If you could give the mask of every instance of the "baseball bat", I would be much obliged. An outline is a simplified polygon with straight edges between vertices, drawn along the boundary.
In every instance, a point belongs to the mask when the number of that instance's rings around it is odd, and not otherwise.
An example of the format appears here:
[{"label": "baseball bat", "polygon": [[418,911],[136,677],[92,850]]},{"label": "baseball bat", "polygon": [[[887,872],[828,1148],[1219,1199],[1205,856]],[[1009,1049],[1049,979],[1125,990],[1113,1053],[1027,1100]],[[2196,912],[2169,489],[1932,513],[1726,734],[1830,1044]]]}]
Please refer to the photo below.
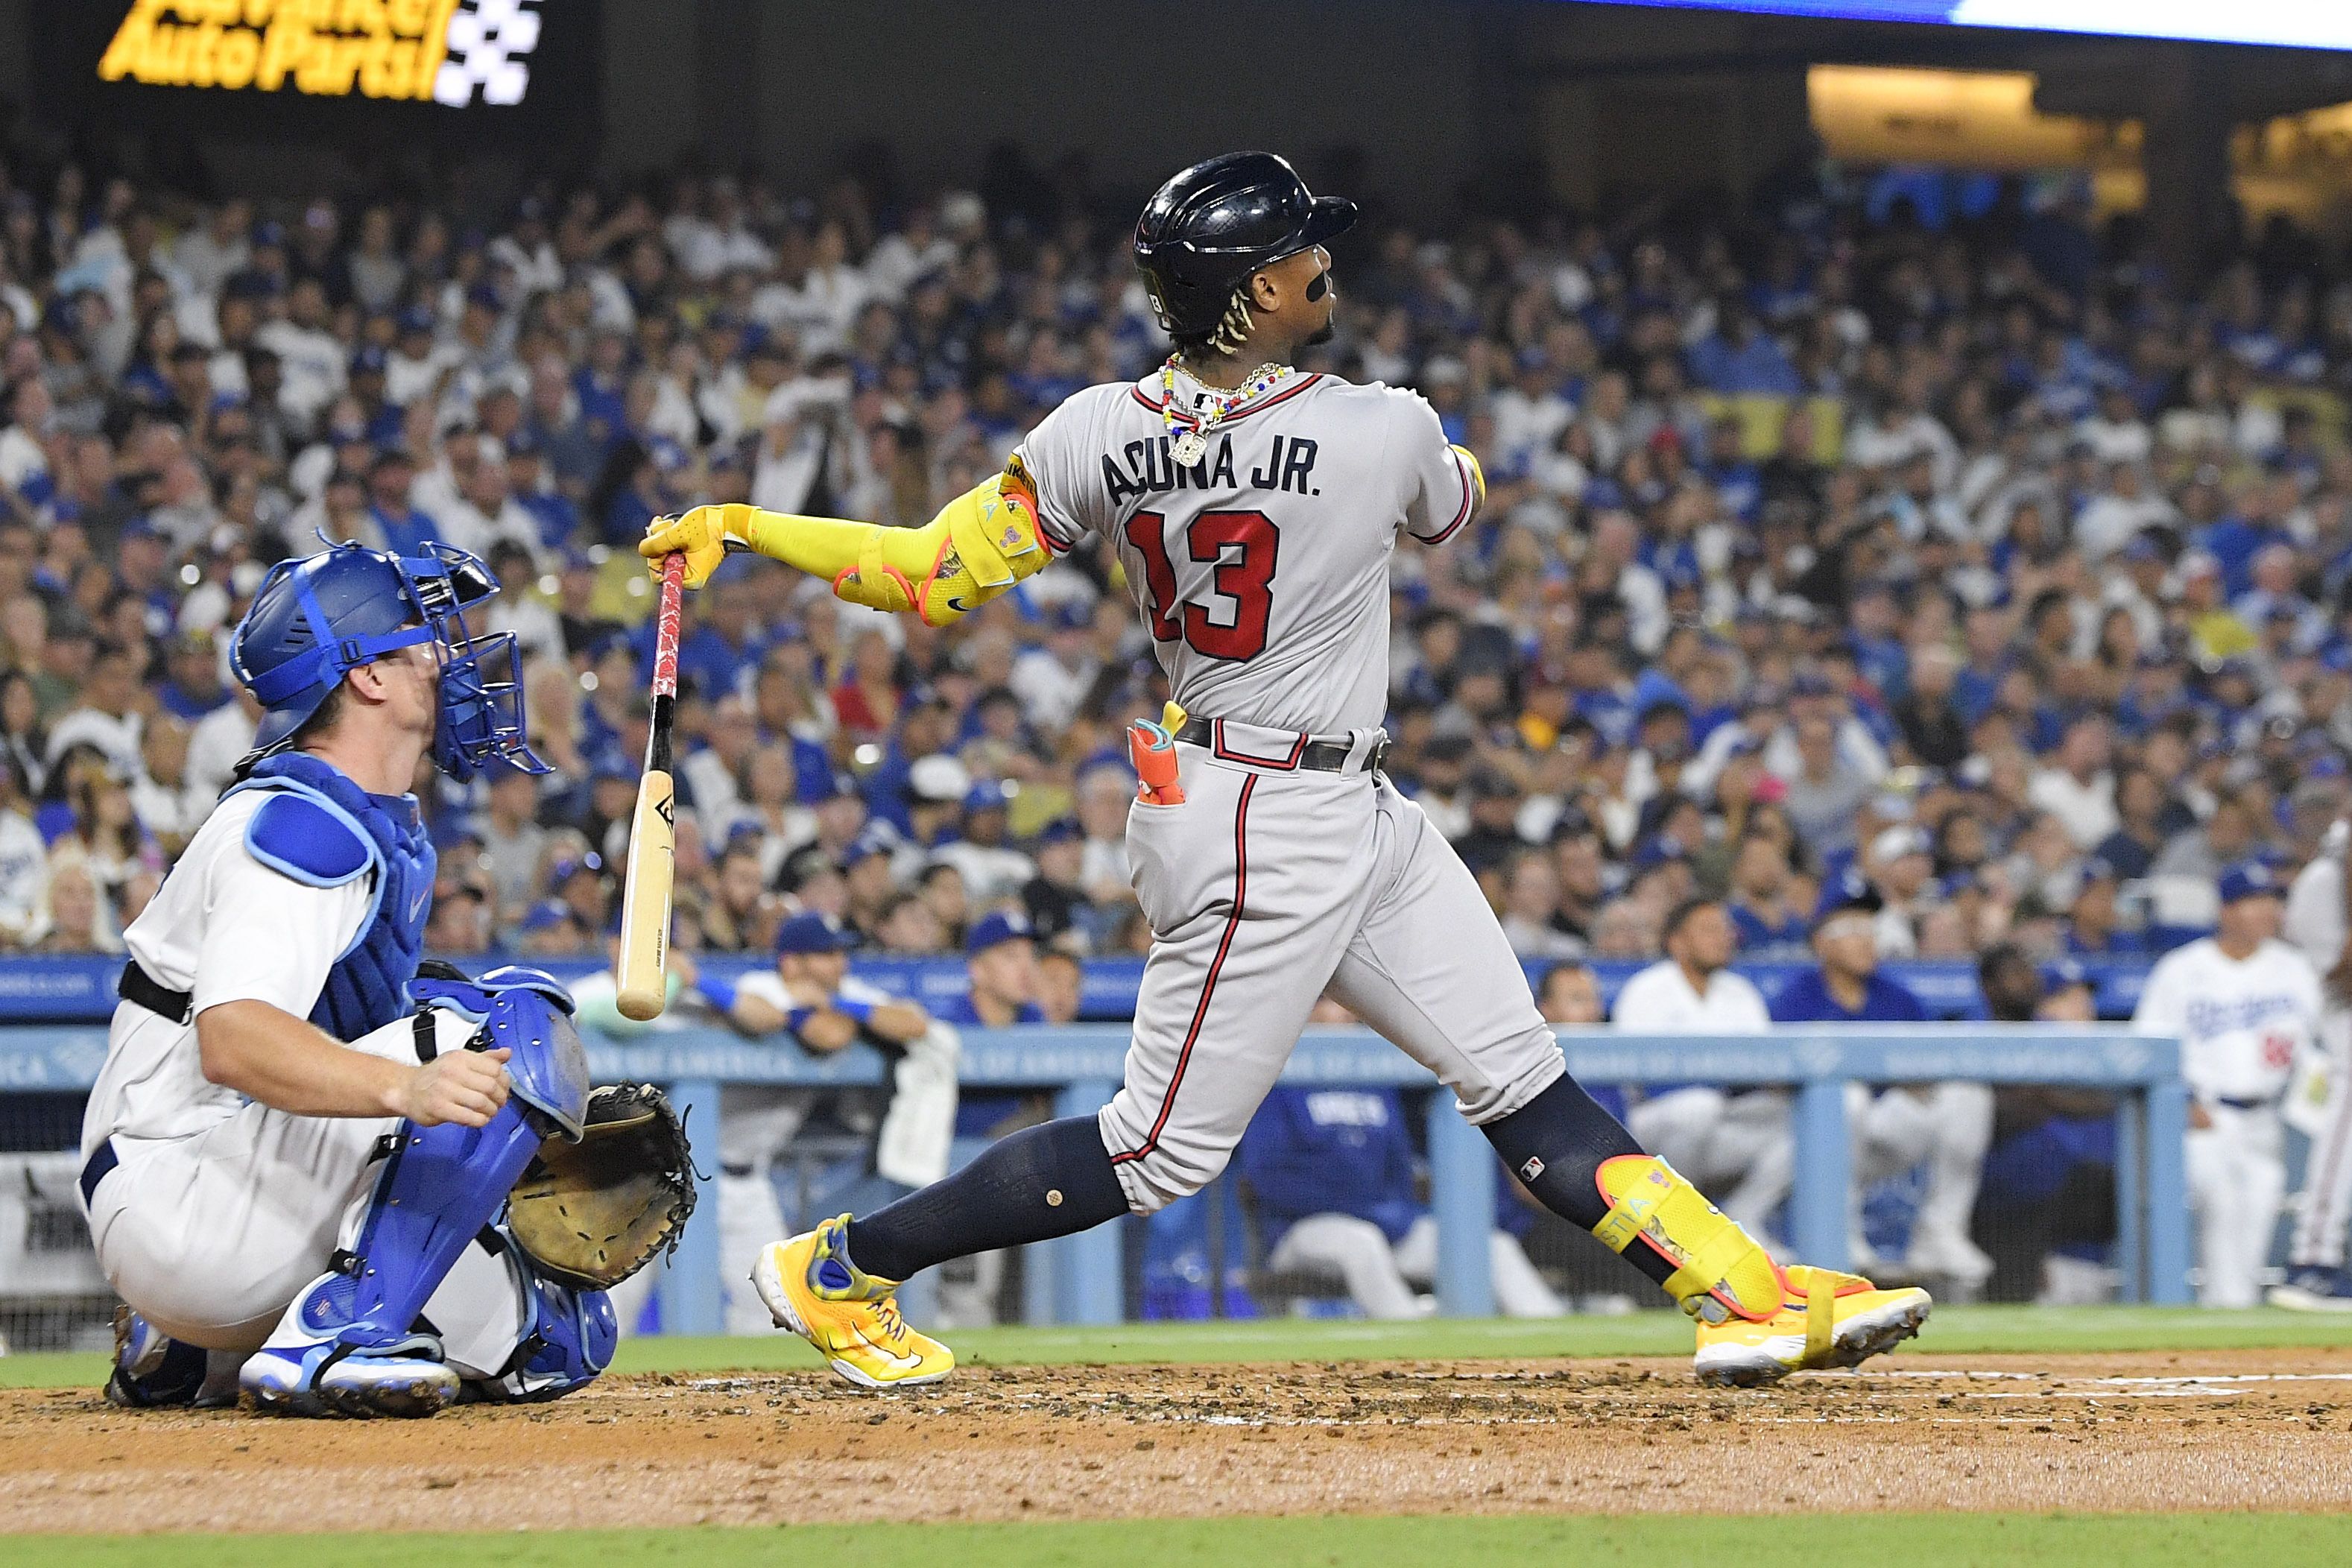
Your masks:
[{"label": "baseball bat", "polygon": [[685,555],[674,552],[665,558],[657,612],[656,646],[651,689],[651,721],[645,764],[634,815],[625,870],[623,919],[616,973],[618,1011],[632,1020],[649,1021],[665,1010],[667,988],[666,961],[673,902],[675,847],[675,794],[672,774],[672,726],[676,700]]}]

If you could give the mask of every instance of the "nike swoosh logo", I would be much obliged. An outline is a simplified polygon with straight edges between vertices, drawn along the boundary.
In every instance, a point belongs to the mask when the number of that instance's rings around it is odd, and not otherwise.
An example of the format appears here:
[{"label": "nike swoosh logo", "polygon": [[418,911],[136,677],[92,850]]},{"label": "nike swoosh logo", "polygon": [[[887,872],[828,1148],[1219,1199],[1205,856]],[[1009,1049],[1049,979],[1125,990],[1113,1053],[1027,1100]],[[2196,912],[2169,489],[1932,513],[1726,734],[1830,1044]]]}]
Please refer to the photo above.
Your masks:
[{"label": "nike swoosh logo", "polygon": [[950,596],[946,602],[949,607],[959,613],[969,613],[971,607],[964,604],[959,596]]},{"label": "nike swoosh logo", "polygon": [[431,890],[429,887],[420,890],[413,900],[408,911],[408,918],[413,921],[419,915],[429,897]]}]

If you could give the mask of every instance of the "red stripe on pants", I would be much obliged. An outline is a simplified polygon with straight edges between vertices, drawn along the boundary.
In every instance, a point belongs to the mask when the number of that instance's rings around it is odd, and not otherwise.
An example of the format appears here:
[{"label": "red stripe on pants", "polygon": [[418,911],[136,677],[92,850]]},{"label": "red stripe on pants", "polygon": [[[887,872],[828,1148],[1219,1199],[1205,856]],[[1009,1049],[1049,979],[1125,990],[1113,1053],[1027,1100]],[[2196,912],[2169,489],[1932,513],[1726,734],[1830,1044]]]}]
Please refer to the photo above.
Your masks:
[{"label": "red stripe on pants", "polygon": [[1220,972],[1244,915],[1246,882],[1245,826],[1248,803],[1260,775],[1254,773],[1244,779],[1237,801],[1234,822],[1236,868],[1233,906],[1217,951],[1212,962],[1159,1113],[1144,1142],[1138,1149],[1111,1155],[1113,1164],[1134,1162],[1155,1152],[1160,1135],[1172,1112],[1173,1102],[1188,1066],[1190,1055],[1202,1030]]}]

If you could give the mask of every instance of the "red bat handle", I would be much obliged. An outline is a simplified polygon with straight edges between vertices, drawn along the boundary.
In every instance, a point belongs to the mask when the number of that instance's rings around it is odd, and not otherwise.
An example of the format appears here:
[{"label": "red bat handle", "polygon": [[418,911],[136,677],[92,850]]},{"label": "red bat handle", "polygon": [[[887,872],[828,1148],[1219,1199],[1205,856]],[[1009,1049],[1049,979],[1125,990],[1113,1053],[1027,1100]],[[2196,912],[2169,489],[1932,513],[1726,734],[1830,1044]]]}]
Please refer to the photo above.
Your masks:
[{"label": "red bat handle", "polygon": [[682,552],[674,552],[665,557],[657,613],[656,646],[650,692],[654,699],[675,698],[677,687],[677,663],[681,630],[683,576],[687,559]]}]

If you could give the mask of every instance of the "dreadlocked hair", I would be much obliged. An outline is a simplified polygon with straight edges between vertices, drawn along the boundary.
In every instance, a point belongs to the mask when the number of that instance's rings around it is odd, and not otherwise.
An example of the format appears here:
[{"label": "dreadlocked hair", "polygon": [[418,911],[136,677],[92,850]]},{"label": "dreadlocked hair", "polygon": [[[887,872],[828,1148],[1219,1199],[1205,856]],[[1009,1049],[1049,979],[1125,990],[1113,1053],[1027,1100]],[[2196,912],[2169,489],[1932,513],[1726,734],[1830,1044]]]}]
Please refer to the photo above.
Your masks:
[{"label": "dreadlocked hair", "polygon": [[1185,357],[1203,354],[1235,355],[1241,353],[1254,329],[1254,311],[1248,280],[1236,287],[1215,327],[1204,332],[1172,334],[1176,349]]},{"label": "dreadlocked hair", "polygon": [[1245,283],[1234,290],[1219,321],[1211,331],[1182,343],[1183,348],[1223,355],[1239,353],[1254,329],[1253,310],[1248,287]]}]

